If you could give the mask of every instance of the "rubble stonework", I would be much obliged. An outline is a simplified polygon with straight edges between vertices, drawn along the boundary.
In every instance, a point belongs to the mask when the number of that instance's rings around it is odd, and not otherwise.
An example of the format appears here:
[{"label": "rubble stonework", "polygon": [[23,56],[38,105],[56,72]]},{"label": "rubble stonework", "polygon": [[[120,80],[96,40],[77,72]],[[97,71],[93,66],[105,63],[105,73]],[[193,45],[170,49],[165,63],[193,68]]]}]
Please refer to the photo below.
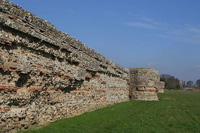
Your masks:
[{"label": "rubble stonework", "polygon": [[159,81],[155,84],[157,85],[158,93],[164,93],[165,83],[161,81]]},{"label": "rubble stonework", "polygon": [[[62,118],[70,117],[120,102],[129,101],[130,76],[135,76],[130,74],[130,70],[122,67],[104,57],[104,56],[96,52],[85,45],[78,40],[73,38],[67,34],[59,31],[52,25],[18,6],[6,0],[1,0],[0,3],[0,132],[6,132],[26,129],[33,125],[43,125]],[[157,95],[154,87],[152,93],[152,94]],[[157,81],[158,79],[157,75],[155,75]]]},{"label": "rubble stonework", "polygon": [[158,73],[159,72],[155,70],[150,68],[132,68],[134,69],[130,69],[130,98],[133,100],[146,100],[150,101],[155,100],[157,101],[158,100],[157,93],[158,90],[162,90],[163,89],[159,87],[163,87],[163,82],[160,82],[160,78]]}]

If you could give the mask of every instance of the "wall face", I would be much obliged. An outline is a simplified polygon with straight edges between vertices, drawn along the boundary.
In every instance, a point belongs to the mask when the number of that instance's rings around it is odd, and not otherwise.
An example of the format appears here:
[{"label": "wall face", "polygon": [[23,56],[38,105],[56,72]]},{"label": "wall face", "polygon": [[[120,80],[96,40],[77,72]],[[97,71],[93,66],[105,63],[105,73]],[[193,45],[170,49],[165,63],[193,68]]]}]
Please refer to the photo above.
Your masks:
[{"label": "wall face", "polygon": [[160,80],[158,72],[156,70],[149,68],[132,68],[134,69],[130,69],[130,96],[132,100],[140,100],[153,101],[157,101],[158,99],[157,94],[158,88],[158,84],[157,84]]},{"label": "wall face", "polygon": [[61,118],[74,116],[82,113],[100,108],[117,103],[129,100],[129,70],[119,66],[75,39],[66,34],[59,31],[47,22],[37,17],[17,6],[5,0],[1,0],[0,3],[0,119],[0,132],[11,131],[16,130],[25,129],[33,125],[41,125]]},{"label": "wall face", "polygon": [[161,81],[160,81],[156,83],[158,88],[158,93],[164,93],[165,83]]}]

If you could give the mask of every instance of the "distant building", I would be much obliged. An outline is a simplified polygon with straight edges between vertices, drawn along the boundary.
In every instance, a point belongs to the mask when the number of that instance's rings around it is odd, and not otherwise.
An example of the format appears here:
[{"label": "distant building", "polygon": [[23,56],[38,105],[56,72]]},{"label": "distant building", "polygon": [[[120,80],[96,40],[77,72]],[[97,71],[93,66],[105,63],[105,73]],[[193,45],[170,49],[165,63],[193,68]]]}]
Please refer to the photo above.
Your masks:
[{"label": "distant building", "polygon": [[179,80],[179,85],[181,89],[182,89],[184,85],[183,86],[183,81],[181,80]]}]

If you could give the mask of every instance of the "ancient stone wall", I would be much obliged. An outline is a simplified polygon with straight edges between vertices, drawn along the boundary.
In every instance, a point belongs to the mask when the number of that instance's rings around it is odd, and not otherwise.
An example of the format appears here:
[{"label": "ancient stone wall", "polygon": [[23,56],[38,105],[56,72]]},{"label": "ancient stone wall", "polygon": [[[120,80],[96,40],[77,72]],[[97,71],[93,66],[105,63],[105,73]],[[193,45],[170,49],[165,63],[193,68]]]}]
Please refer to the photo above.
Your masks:
[{"label": "ancient stone wall", "polygon": [[117,103],[129,100],[129,70],[124,68],[109,60],[100,54],[89,48],[78,40],[71,37],[67,34],[59,31],[49,23],[39,18],[18,6],[5,0],[1,0],[0,3],[0,120],[0,132],[4,132],[9,131],[25,129],[33,125],[42,125],[61,118],[74,116],[82,113],[100,108]]},{"label": "ancient stone wall", "polygon": [[146,68],[138,68],[130,69],[124,68],[109,60],[100,54],[89,48],[78,40],[73,38],[67,34],[59,31],[52,25],[46,21],[41,19],[18,6],[5,0],[1,0],[0,3],[0,132],[6,132],[26,129],[33,125],[43,125],[61,118],[71,117],[77,115],[113,104],[130,100],[130,98],[136,100],[158,100],[157,95],[158,90],[164,91],[164,84],[159,81],[158,72],[152,69]]},{"label": "ancient stone wall", "polygon": [[159,82],[156,82],[157,90],[158,88],[158,93],[164,93],[165,83],[161,81],[157,81]]},{"label": "ancient stone wall", "polygon": [[[159,72],[155,70],[150,68],[132,68],[134,69],[130,69],[130,98],[133,100],[143,100],[152,101],[153,100],[157,101],[158,99],[157,94],[158,90],[162,90],[162,82],[160,82],[160,78],[158,73]],[[164,88],[163,89],[164,91]]]}]

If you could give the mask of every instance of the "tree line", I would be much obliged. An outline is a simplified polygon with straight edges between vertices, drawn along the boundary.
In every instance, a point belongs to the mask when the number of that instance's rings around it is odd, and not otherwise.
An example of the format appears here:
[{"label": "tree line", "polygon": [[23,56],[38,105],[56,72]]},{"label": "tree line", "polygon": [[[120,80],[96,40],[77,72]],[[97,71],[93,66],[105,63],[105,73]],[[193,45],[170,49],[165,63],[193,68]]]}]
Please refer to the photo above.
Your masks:
[{"label": "tree line", "polygon": [[192,87],[200,88],[200,79],[198,79],[195,83],[192,81],[191,80],[186,82],[186,81],[179,80],[179,79],[175,77],[168,74],[161,74],[160,76],[160,80],[164,82],[165,82],[165,89],[171,89],[169,90],[173,89],[177,90],[185,88],[194,88]]}]

